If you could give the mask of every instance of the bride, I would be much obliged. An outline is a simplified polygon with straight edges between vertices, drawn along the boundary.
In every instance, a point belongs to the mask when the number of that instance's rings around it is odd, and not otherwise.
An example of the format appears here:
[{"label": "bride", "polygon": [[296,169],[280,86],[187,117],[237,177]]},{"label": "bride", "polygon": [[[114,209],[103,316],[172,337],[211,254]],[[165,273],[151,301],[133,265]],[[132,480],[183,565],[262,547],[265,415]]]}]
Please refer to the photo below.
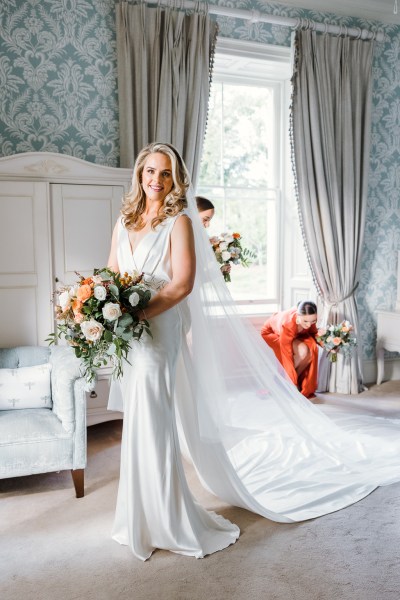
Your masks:
[{"label": "bride", "polygon": [[132,345],[121,384],[112,383],[109,408],[118,409],[118,389],[122,392],[124,414],[119,490],[112,538],[128,546],[139,559],[146,560],[157,547],[200,558],[232,544],[240,534],[238,528],[220,516],[206,511],[195,502],[187,486],[180,457],[180,444],[193,463],[203,485],[226,502],[258,513],[275,521],[292,522],[317,517],[342,508],[366,496],[377,486],[400,480],[400,421],[330,410],[329,417],[302,396],[289,380],[280,364],[253,327],[240,317],[221,275],[205,231],[199,220],[186,168],[177,150],[168,144],[152,143],[141,151],[135,164],[131,191],[124,200],[122,214],[114,230],[108,266],[115,271],[144,271],[144,280],[152,291],[152,298],[142,317],[149,320],[153,336]]}]

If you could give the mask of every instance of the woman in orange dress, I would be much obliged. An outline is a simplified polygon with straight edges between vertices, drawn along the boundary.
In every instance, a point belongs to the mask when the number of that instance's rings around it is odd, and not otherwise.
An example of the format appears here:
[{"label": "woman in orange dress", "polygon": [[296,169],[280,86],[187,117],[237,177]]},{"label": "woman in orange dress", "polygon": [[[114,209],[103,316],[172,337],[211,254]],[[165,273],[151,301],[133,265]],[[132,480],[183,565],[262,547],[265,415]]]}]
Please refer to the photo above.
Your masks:
[{"label": "woman in orange dress", "polygon": [[266,343],[274,350],[276,356],[283,366],[287,374],[302,394],[308,398],[313,397],[317,386],[318,364],[318,345],[316,341],[317,329],[317,308],[315,303],[310,301],[302,301],[294,308],[273,314],[264,324],[261,330],[261,334]]}]

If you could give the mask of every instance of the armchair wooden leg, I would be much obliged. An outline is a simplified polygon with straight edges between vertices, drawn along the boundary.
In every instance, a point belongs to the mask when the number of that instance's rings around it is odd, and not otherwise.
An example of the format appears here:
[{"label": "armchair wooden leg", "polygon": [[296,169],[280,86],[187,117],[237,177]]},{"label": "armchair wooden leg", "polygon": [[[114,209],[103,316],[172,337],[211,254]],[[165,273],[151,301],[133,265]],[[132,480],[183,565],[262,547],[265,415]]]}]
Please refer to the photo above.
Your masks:
[{"label": "armchair wooden leg", "polygon": [[75,489],[76,493],[76,498],[79,498],[84,497],[84,469],[74,469],[76,470],[71,470],[71,472]]}]

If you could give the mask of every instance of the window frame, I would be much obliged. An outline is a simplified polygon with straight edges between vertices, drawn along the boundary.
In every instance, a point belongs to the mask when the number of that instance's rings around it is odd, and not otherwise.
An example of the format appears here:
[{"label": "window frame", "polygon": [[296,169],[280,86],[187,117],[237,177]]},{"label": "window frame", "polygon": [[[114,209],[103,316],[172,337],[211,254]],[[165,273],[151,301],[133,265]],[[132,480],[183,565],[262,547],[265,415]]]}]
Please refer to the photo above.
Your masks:
[{"label": "window frame", "polygon": [[[216,49],[216,54],[223,64],[224,58],[235,58],[244,65],[249,63],[253,68],[233,72],[230,64],[215,67],[215,60],[212,81],[216,83],[223,83],[236,85],[273,88],[277,129],[274,153],[278,157],[274,162],[274,179],[276,187],[267,189],[266,194],[274,193],[277,213],[278,239],[277,245],[276,278],[276,298],[235,300],[235,304],[242,308],[249,307],[248,311],[242,311],[245,316],[256,318],[266,313],[265,307],[270,308],[269,312],[274,312],[281,308],[284,295],[283,291],[284,283],[283,270],[285,262],[285,203],[290,190],[291,167],[288,129],[289,119],[289,108],[291,88],[290,84],[291,70],[291,49],[287,47],[269,45],[227,38],[218,38]],[[253,66],[265,66],[265,71]]]}]

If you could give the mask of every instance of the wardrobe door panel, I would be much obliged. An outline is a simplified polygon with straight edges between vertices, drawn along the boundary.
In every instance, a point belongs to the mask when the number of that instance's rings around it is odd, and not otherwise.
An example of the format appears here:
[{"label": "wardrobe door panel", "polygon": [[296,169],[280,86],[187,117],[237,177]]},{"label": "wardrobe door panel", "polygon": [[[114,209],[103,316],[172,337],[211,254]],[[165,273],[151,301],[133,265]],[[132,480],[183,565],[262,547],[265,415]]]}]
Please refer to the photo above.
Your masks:
[{"label": "wardrobe door panel", "polygon": [[53,325],[51,297],[52,292],[51,285],[50,235],[48,201],[48,184],[43,182],[17,181],[2,181],[0,188],[0,348],[19,345],[46,345],[45,339],[52,330]]},{"label": "wardrobe door panel", "polygon": [[113,227],[118,216],[124,191],[123,186],[59,184],[51,185],[52,204],[54,270],[56,278],[60,283],[71,284],[77,280],[76,271],[84,276],[88,276],[94,268],[106,266],[110,249]]}]

